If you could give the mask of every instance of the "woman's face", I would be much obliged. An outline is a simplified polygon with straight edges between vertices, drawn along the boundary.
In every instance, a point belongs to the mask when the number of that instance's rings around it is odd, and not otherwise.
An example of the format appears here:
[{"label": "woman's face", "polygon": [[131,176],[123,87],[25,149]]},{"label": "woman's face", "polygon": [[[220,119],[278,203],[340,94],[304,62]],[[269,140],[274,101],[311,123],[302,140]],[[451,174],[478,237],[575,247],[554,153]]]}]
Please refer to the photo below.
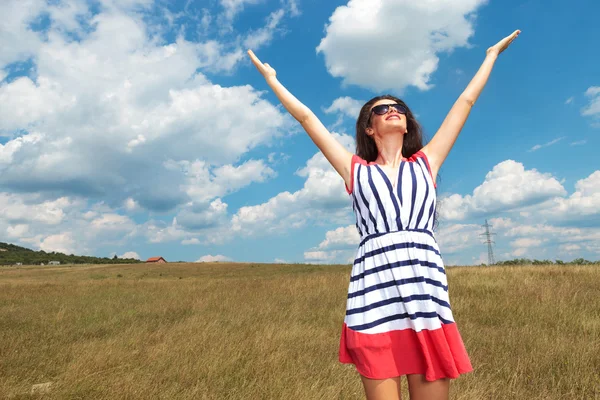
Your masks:
[{"label": "woman's face", "polygon": [[378,101],[371,107],[370,118],[370,128],[367,129],[367,134],[372,135],[376,133],[380,134],[384,134],[392,132],[400,132],[401,134],[405,134],[407,129],[407,120],[404,108],[400,105],[398,105],[398,109],[394,107],[390,106],[384,114],[380,115],[372,110],[376,107],[383,105],[389,105],[398,104],[393,100],[383,99]]}]

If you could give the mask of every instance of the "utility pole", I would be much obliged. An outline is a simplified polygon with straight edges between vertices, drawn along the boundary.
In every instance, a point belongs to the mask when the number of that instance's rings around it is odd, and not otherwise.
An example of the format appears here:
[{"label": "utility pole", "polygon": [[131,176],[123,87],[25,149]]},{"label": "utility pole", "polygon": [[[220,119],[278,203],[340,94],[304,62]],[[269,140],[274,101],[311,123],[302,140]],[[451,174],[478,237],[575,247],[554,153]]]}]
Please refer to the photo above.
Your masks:
[{"label": "utility pole", "polygon": [[484,237],[484,243],[487,244],[488,250],[488,266],[495,264],[494,256],[493,251],[492,244],[495,243],[492,239],[492,235],[493,236],[497,234],[490,232],[490,228],[492,227],[488,222],[486,218],[484,225],[481,226],[485,228],[485,233],[478,235]]}]

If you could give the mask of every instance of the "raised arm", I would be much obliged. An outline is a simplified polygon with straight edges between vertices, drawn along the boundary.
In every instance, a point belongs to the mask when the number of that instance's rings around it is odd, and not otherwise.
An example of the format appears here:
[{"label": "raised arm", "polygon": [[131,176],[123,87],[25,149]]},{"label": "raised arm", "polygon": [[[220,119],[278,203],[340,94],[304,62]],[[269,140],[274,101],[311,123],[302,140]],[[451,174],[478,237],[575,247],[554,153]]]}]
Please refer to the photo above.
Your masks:
[{"label": "raised arm", "polygon": [[486,57],[478,71],[453,106],[440,127],[432,139],[422,150],[427,155],[434,178],[449,153],[466,121],[472,108],[484,87],[492,70],[494,64],[499,54],[506,49],[519,34],[521,30],[516,30],[510,35],[506,37],[487,50]]},{"label": "raised arm", "polygon": [[352,154],[337,141],[326,128],[311,110],[302,103],[285,88],[276,78],[276,71],[266,63],[262,63],[251,50],[247,50],[252,61],[285,108],[302,126],[316,145],[331,164],[344,180],[348,188],[351,184],[351,164]]}]

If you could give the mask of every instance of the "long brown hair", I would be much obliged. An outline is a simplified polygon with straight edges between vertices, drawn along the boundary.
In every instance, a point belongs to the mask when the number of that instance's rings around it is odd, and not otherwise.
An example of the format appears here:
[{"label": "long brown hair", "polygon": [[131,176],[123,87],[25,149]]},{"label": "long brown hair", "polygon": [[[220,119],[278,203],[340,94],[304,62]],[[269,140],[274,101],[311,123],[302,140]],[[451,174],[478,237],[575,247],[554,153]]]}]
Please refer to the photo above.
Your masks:
[{"label": "long brown hair", "polygon": [[[356,154],[367,162],[372,162],[376,160],[379,152],[375,142],[371,136],[367,135],[366,130],[370,125],[371,108],[377,101],[385,99],[394,101],[406,108],[407,130],[403,140],[402,155],[405,158],[409,158],[414,154],[423,148],[423,134],[421,126],[407,105],[400,98],[387,94],[373,98],[363,105],[360,111],[356,124]],[[440,202],[438,199],[434,213],[434,217],[433,230],[436,231],[439,225],[439,212]],[[435,180],[439,183],[441,179],[439,171]]]},{"label": "long brown hair", "polygon": [[378,101],[383,99],[392,100],[406,108],[407,128],[407,133],[404,137],[402,152],[403,157],[408,158],[418,151],[423,147],[422,128],[406,104],[401,100],[391,95],[387,94],[372,99],[365,103],[361,109],[356,124],[356,154],[360,157],[368,162],[376,161],[378,154],[378,150],[374,140],[371,136],[367,135],[366,130],[369,126],[372,106]]}]

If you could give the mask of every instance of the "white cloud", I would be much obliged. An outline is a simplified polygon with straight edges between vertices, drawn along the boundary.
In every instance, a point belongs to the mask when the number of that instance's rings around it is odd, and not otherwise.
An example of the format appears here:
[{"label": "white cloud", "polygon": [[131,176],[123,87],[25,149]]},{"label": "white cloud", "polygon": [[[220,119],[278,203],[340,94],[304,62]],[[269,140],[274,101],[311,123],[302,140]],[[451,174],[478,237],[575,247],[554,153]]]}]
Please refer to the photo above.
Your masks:
[{"label": "white cloud", "polygon": [[267,20],[267,24],[263,27],[248,34],[244,41],[244,47],[251,49],[257,49],[269,43],[273,38],[273,36],[282,19],[284,15],[284,9],[280,9],[273,12],[268,16]]},{"label": "white cloud", "polygon": [[66,213],[74,204],[69,198],[64,197],[54,200],[41,200],[39,196],[33,195],[22,197],[16,194],[0,193],[0,219],[12,223],[32,222],[50,225],[57,225],[64,221]]},{"label": "white cloud", "polygon": [[326,264],[347,264],[353,262],[355,252],[346,250],[334,250],[330,251],[314,250],[309,250],[304,252],[304,257],[305,261],[309,263]]},{"label": "white cloud", "polygon": [[8,226],[7,230],[6,231],[9,237],[13,238],[17,238],[17,239],[25,235],[29,232],[29,225],[25,224],[17,224],[13,226]]},{"label": "white cloud", "polygon": [[477,215],[482,215],[495,212],[508,211],[539,203],[552,198],[565,195],[566,191],[556,179],[549,174],[541,173],[534,169],[526,170],[522,164],[509,159],[498,164],[487,174],[484,182],[474,190],[472,195],[463,196],[456,194],[441,198],[440,204],[440,215],[443,220],[458,221]]},{"label": "white cloud", "polygon": [[51,235],[42,240],[40,244],[40,248],[46,252],[58,252],[66,254],[72,254],[76,252],[75,250],[77,247],[71,233],[62,233],[60,234]]},{"label": "white cloud", "polygon": [[349,249],[348,248],[354,249],[358,247],[360,240],[358,232],[355,225],[350,225],[345,227],[340,227],[332,231],[326,232],[326,239],[319,244],[318,249],[327,250]]},{"label": "white cloud", "polygon": [[283,2],[288,5],[287,6],[289,12],[291,16],[298,16],[302,13],[301,12],[298,6],[298,0],[287,0]]},{"label": "white cloud", "polygon": [[201,257],[195,262],[221,262],[232,261],[230,258],[223,255],[206,255]]},{"label": "white cloud", "polygon": [[173,162],[175,161],[166,161],[165,168],[172,170],[179,170],[187,178],[183,186],[188,196],[193,200],[197,202],[206,202],[217,197],[223,196],[236,191],[255,182],[263,182],[268,179],[276,176],[275,171],[265,164],[263,160],[249,160],[240,165],[236,166],[229,164],[215,167],[202,160],[197,160],[193,162],[187,161]]},{"label": "white cloud", "polygon": [[95,240],[101,241],[106,243],[117,238],[121,239],[125,236],[134,234],[136,230],[136,224],[129,217],[109,212],[110,213],[103,213],[92,220],[88,224],[87,230],[85,231],[84,236],[90,244]]},{"label": "white cloud", "polygon": [[475,245],[481,246],[482,240],[479,235],[483,232],[483,228],[481,226],[473,224],[446,224],[440,225],[439,229],[435,232],[435,237],[439,245],[442,254],[456,254]]},{"label": "white cloud", "polygon": [[333,230],[326,232],[324,240],[315,248],[310,249],[304,252],[304,261],[311,263],[340,264],[353,263],[360,240],[358,232],[354,225],[347,226],[339,227]]},{"label": "white cloud", "polygon": [[590,226],[598,226],[600,223],[600,169],[589,175],[588,177],[577,181],[575,185],[576,191],[567,198],[556,197],[550,200],[545,206],[538,211],[540,215],[554,222],[565,224],[570,222],[574,222]]},{"label": "white cloud", "polygon": [[586,90],[585,95],[589,100],[589,104],[587,104],[581,111],[582,116],[590,116],[594,118],[600,118],[600,86],[591,86]]},{"label": "white cloud", "polygon": [[140,257],[137,252],[131,251],[127,252],[117,257],[119,258],[124,259],[133,259],[140,260]]},{"label": "white cloud", "polygon": [[0,53],[0,68],[13,62],[25,60],[35,54],[42,43],[41,39],[38,34],[28,29],[29,24],[47,7],[45,0],[7,0],[0,2],[0,15],[2,15],[2,28],[0,31],[0,47],[2,50]]},{"label": "white cloud", "polygon": [[583,145],[587,143],[587,140],[580,140],[578,141],[576,141],[569,144],[572,146]]},{"label": "white cloud", "polygon": [[127,211],[132,212],[138,211],[140,208],[139,204],[133,199],[131,198],[127,198],[124,203],[124,207]]},{"label": "white cloud", "polygon": [[[164,211],[190,200],[186,189],[191,189],[189,180],[183,172],[166,169],[164,163],[169,160],[192,164],[201,159],[217,171],[255,147],[271,143],[273,139],[287,133],[291,118],[262,98],[262,94],[249,86],[225,87],[213,84],[197,68],[209,71],[230,70],[243,54],[239,49],[228,55],[224,45],[215,41],[192,43],[180,37],[174,42],[163,44],[148,34],[148,27],[137,13],[123,11],[123,7],[135,6],[136,2],[114,4],[107,2],[96,16],[78,8],[59,10],[50,15],[62,18],[47,31],[48,39],[17,53],[32,55],[37,74],[35,78],[25,77],[0,85],[0,131],[26,130],[24,134],[0,146],[0,184],[14,191],[49,191],[92,198],[102,197],[114,203],[122,203],[129,210],[135,207]],[[92,29],[79,41],[71,41],[61,28],[73,23],[88,23]],[[14,5],[21,11],[19,24],[9,24],[0,41],[19,35],[33,15]],[[266,167],[262,178],[271,175]],[[240,181],[228,191],[241,187]]]},{"label": "white cloud", "polygon": [[220,3],[224,10],[224,16],[227,21],[232,21],[238,13],[242,11],[246,5],[255,5],[260,3],[265,0],[220,0]]},{"label": "white cloud", "polygon": [[529,151],[530,152],[532,152],[540,149],[541,148],[550,146],[557,143],[566,137],[560,137],[544,144],[538,144],[533,146]]},{"label": "white cloud", "polygon": [[191,238],[193,239],[188,239],[182,240],[181,244],[184,245],[194,245],[202,243],[196,238]]},{"label": "white cloud", "polygon": [[534,254],[535,250],[539,254],[543,253],[545,249],[540,249],[540,246],[549,239],[543,238],[523,237],[517,239],[510,242],[510,246],[514,248],[510,254],[511,256],[516,257],[536,258]]},{"label": "white cloud", "polygon": [[144,224],[144,228],[143,230],[147,238],[150,243],[160,243],[184,239],[190,235],[178,225],[177,218],[173,218],[171,224],[166,224],[160,221],[149,221]]},{"label": "white cloud", "polygon": [[180,225],[184,228],[195,231],[222,226],[224,226],[227,222],[227,211],[228,205],[218,198],[214,200],[206,206],[195,207],[194,205],[183,207],[181,211],[178,213],[177,220]]},{"label": "white cloud", "polygon": [[576,244],[563,244],[559,246],[559,253],[573,255],[579,254],[582,248],[580,245]]},{"label": "white cloud", "polygon": [[572,96],[568,98],[565,102],[565,104],[570,104],[574,101],[574,97]]},{"label": "white cloud", "polygon": [[536,238],[518,238],[520,239],[513,240],[510,244],[511,246],[516,247],[526,248],[529,247],[535,247],[540,246],[543,242],[543,240]]},{"label": "white cloud", "polygon": [[328,71],[332,76],[343,78],[343,83],[362,86],[379,92],[389,89],[401,91],[409,85],[424,90],[431,88],[431,76],[437,69],[440,53],[449,52],[456,48],[468,46],[468,39],[474,34],[473,23],[475,10],[486,0],[459,0],[450,2],[445,0],[412,1],[382,0],[350,0],[347,5],[338,7],[331,16],[325,35],[317,48],[317,53],[323,53]]},{"label": "white cloud", "polygon": [[365,102],[358,100],[352,98],[347,96],[343,96],[335,99],[329,107],[324,110],[327,114],[336,113],[340,113],[350,118],[357,119],[359,114],[360,110]]},{"label": "white cloud", "polygon": [[[348,220],[350,209],[350,201],[341,178],[321,153],[317,152],[307,163],[306,166],[296,173],[300,176],[306,178],[303,188],[293,193],[286,191],[278,194],[262,204],[251,206],[241,207],[232,218],[232,231],[243,235],[270,234],[278,232],[283,232],[302,227],[308,223],[337,222]],[[348,135],[334,135],[345,146],[350,149],[353,144],[353,139]]]}]

